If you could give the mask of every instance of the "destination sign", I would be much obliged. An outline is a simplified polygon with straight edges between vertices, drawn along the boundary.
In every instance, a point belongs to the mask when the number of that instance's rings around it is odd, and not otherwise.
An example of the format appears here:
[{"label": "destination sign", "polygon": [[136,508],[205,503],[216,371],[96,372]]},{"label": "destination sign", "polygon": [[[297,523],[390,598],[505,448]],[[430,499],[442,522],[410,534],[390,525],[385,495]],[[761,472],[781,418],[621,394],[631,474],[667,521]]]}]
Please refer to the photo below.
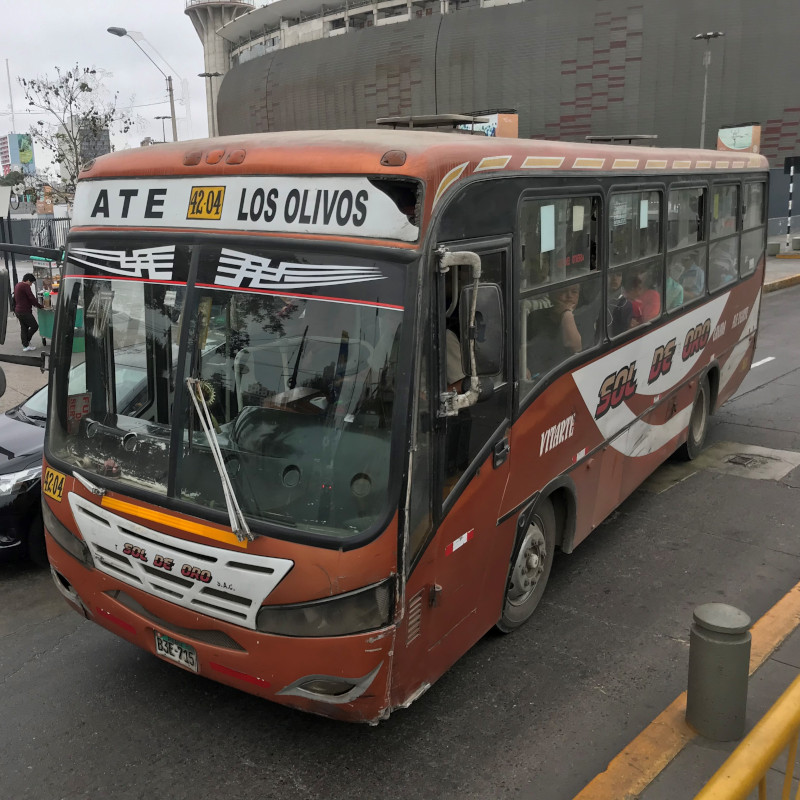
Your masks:
[{"label": "destination sign", "polygon": [[79,226],[211,229],[242,231],[342,235],[412,242],[418,239],[419,229],[386,193],[375,187],[365,178],[327,178],[272,176],[217,176],[206,178],[130,178],[79,182],[75,195],[73,225]]}]

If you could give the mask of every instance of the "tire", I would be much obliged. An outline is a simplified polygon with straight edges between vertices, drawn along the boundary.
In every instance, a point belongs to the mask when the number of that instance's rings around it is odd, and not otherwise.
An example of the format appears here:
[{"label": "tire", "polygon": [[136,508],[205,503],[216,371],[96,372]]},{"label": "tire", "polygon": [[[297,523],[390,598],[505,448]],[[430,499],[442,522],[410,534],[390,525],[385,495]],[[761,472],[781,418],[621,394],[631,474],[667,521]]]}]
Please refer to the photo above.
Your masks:
[{"label": "tire", "polygon": [[45,567],[49,566],[44,535],[43,522],[41,514],[39,513],[29,528],[27,540],[27,551],[30,559],[37,567]]},{"label": "tire", "polygon": [[510,633],[528,620],[540,601],[550,574],[554,555],[556,526],[553,508],[549,498],[539,502],[531,515],[528,527],[522,535],[522,540],[514,550],[508,576],[507,587],[502,613],[496,626],[502,633]]},{"label": "tire", "polygon": [[707,375],[703,376],[699,384],[697,393],[692,408],[687,435],[687,441],[679,450],[680,455],[686,460],[694,460],[700,453],[704,446],[709,427],[710,405],[710,387]]}]

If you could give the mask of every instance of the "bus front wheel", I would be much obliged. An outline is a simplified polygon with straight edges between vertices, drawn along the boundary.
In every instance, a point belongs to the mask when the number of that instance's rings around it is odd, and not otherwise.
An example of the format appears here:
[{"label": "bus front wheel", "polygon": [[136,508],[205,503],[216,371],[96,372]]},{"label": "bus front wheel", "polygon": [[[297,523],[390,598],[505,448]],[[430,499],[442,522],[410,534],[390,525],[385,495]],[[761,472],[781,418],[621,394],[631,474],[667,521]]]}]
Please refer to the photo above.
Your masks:
[{"label": "bus front wheel", "polygon": [[691,413],[688,429],[687,440],[679,453],[687,460],[693,460],[699,455],[703,448],[709,427],[710,399],[710,387],[708,377],[704,376],[700,382]]},{"label": "bus front wheel", "polygon": [[551,569],[555,547],[555,517],[551,501],[547,498],[538,503],[531,516],[529,525],[515,554],[511,564],[503,610],[496,627],[503,633],[509,633],[522,625],[532,614],[542,597]]}]

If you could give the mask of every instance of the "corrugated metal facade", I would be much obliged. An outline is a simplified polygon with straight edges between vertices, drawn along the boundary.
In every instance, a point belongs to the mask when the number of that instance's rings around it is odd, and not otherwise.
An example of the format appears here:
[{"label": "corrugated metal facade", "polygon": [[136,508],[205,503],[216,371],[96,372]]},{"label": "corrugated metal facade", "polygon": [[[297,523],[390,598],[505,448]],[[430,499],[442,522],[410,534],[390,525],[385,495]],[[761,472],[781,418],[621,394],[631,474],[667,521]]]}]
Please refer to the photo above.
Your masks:
[{"label": "corrugated metal facade", "polygon": [[519,111],[519,136],[580,141],[588,134],[657,133],[659,146],[697,146],[699,142],[705,42],[691,40],[695,33],[720,29],[726,36],[711,42],[712,59],[709,71],[706,146],[714,147],[719,126],[755,121],[763,124],[762,152],[777,164],[788,154],[800,153],[800,96],[795,79],[800,28],[797,0],[614,0],[531,0],[522,4],[466,10],[365,29],[280,50],[233,67],[223,81],[217,106],[222,134],[276,130],[368,127],[380,116],[466,112],[510,107]]}]

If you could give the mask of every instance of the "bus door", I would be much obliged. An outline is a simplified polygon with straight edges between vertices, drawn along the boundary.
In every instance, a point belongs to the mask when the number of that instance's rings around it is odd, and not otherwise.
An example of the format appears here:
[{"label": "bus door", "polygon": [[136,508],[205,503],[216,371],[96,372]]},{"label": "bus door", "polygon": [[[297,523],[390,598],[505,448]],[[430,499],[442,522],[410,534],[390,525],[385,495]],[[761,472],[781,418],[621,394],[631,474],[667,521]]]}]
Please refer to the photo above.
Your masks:
[{"label": "bus door", "polygon": [[[510,241],[485,244],[459,243],[459,250],[469,250],[480,255],[482,271],[476,317],[477,369],[482,385],[478,402],[447,417],[440,409],[435,430],[438,480],[434,482],[434,512],[441,520],[434,542],[434,583],[427,632],[428,647],[435,662],[455,660],[456,654],[476,641],[497,619],[503,598],[514,523],[512,519],[506,535],[501,537],[497,522],[508,478],[511,456],[508,445],[511,406],[509,289],[511,254]],[[466,343],[468,336],[469,305],[473,290],[468,267],[461,266],[438,276],[438,393],[466,391],[471,370]],[[480,346],[488,344],[495,354],[483,358]]]}]

